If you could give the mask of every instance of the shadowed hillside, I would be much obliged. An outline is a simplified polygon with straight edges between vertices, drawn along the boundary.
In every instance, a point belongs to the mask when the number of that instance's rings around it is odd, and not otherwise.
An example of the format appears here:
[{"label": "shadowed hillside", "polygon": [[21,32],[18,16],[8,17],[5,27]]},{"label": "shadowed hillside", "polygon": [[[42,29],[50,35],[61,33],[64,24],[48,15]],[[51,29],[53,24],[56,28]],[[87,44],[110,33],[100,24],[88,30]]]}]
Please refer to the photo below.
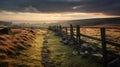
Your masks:
[{"label": "shadowed hillside", "polygon": [[[120,21],[120,17],[116,17],[118,18],[101,18],[89,19],[75,20],[64,21],[60,21],[60,23],[55,23],[50,25],[60,25],[58,24],[63,25],[65,26],[66,24],[66,26],[70,24],[84,26],[88,26],[101,25],[111,25],[109,26],[114,25],[118,25],[119,27]],[[66,22],[68,23],[65,23]]]},{"label": "shadowed hillside", "polygon": [[0,21],[0,27],[3,26],[9,26],[13,23],[12,22]]}]

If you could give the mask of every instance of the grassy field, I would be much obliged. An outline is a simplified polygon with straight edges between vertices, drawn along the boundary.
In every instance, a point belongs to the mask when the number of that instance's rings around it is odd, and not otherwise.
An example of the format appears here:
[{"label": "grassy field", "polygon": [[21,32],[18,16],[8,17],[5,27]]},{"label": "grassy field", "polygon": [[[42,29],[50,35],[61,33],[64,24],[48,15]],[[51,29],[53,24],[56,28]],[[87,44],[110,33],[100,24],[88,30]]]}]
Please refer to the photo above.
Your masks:
[{"label": "grassy field", "polygon": [[[76,55],[78,56],[72,55],[73,49],[73,47],[71,46],[65,45],[60,42],[61,38],[57,36],[54,36],[55,33],[47,30],[41,29],[37,29],[39,30],[35,30],[35,35],[28,38],[27,41],[31,46],[32,47],[26,47],[26,49],[19,52],[19,55],[15,54],[16,55],[12,57],[11,60],[15,60],[15,64],[16,63],[14,67],[43,67],[42,63],[41,65],[42,59],[41,52],[42,50],[44,38],[46,35],[47,32],[48,40],[48,48],[50,52],[49,54],[48,67],[103,67],[103,66],[92,59],[90,58],[84,58],[80,56]],[[16,34],[17,35],[16,31],[17,32],[20,32],[17,30],[12,30],[15,31]],[[21,39],[20,37],[17,41],[19,42]],[[34,39],[29,40],[28,39],[29,39],[32,38]],[[18,38],[18,36],[15,37]],[[22,33],[21,36],[23,35]],[[25,41],[24,39],[23,41]]]},{"label": "grassy field", "polygon": [[[115,28],[111,29],[106,29],[106,38],[107,40],[112,42],[119,43],[120,45],[120,30],[118,29],[113,29]],[[100,29],[98,28],[82,28],[80,29],[82,34],[87,35],[92,37],[99,38],[100,40],[101,36]],[[101,49],[101,45],[102,46],[100,41],[94,40],[89,38],[83,37],[81,37],[82,39],[93,44],[98,45]],[[117,52],[118,54],[120,50],[120,48],[119,48],[115,46],[109,45],[108,43],[107,47],[109,50],[113,50]],[[70,34],[70,30],[68,27],[68,34]],[[74,34],[76,34],[76,30],[74,27]],[[118,28],[119,28],[119,27],[118,26]]]},{"label": "grassy field", "polygon": [[[120,30],[118,29],[106,29],[106,36],[107,40],[115,42],[120,43]],[[81,33],[91,36],[95,37],[100,38],[100,29],[94,29],[86,28],[82,28],[81,31]]]},{"label": "grassy field", "polygon": [[93,59],[87,58],[83,58],[80,56],[76,56],[72,55],[73,47],[65,45],[64,45],[60,42],[61,38],[56,36],[54,36],[54,33],[50,31],[48,35],[49,38],[48,43],[49,48],[50,52],[49,61],[49,67],[101,67],[103,66],[99,64],[92,60]]},{"label": "grassy field", "polygon": [[21,54],[16,56],[13,58],[11,59],[14,60],[15,60],[16,64],[15,63],[14,67],[43,67],[42,63],[41,65],[42,59],[41,54],[42,48],[41,50],[42,47],[44,35],[45,35],[47,31],[45,30],[40,29],[36,30],[36,32],[35,39],[31,41],[30,42],[30,43],[32,46],[28,48],[26,49],[28,50],[24,50],[20,52]]}]

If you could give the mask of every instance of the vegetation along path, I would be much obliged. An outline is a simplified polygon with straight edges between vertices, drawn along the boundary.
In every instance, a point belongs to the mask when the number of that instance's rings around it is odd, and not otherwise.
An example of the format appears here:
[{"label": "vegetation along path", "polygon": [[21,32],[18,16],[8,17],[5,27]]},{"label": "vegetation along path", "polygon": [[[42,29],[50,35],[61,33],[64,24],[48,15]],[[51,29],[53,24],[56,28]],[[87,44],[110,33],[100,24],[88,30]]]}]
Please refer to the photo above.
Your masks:
[{"label": "vegetation along path", "polygon": [[99,64],[92,60],[93,59],[87,58],[83,58],[80,56],[76,56],[72,55],[73,48],[71,46],[65,45],[60,42],[61,38],[57,36],[54,36],[55,33],[54,33],[50,31],[49,30],[48,38],[49,36],[48,43],[49,48],[48,48],[50,52],[49,57],[48,67],[101,67],[103,66]]},{"label": "vegetation along path", "polygon": [[61,38],[57,36],[55,36],[55,33],[51,31],[45,30],[37,30],[36,35],[35,41],[34,39],[31,43],[31,47],[30,47],[26,50],[21,51],[20,55],[15,56],[14,60],[15,60],[17,64],[13,66],[16,67],[101,67],[103,66],[99,64],[89,58],[82,58],[82,57],[78,55],[79,56],[72,55],[73,49],[73,47],[71,46],[65,45],[60,42]]},{"label": "vegetation along path", "polygon": [[20,55],[17,56],[13,59],[16,61],[16,65],[13,67],[43,67],[42,63],[41,65],[42,60],[41,53],[42,49],[40,48],[42,48],[42,44],[44,40],[43,39],[47,31],[45,30],[37,30],[35,40],[34,39],[31,43],[31,47],[30,47],[26,50],[21,51]]}]

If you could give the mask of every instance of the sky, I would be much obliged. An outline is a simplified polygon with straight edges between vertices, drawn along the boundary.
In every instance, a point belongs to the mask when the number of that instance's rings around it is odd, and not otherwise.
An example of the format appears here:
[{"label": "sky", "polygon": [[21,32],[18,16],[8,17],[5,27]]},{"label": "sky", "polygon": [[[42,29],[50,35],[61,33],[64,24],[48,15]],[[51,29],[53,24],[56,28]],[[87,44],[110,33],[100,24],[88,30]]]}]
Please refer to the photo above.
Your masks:
[{"label": "sky", "polygon": [[120,16],[120,0],[0,0],[0,20],[15,21],[21,21],[19,20],[28,21],[33,21],[50,20],[74,20],[81,19],[98,18],[115,17],[116,17]]}]

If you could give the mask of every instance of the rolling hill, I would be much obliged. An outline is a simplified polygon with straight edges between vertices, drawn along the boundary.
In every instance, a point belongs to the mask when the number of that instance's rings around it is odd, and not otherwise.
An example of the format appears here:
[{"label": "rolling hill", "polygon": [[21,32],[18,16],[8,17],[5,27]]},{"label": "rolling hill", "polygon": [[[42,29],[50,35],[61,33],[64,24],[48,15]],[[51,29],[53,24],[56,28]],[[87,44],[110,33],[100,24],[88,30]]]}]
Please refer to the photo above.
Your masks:
[{"label": "rolling hill", "polygon": [[105,25],[109,26],[113,26],[112,25],[116,26],[120,26],[120,17],[116,17],[118,18],[102,18],[88,19],[76,20],[62,21],[61,21],[57,23],[52,24],[54,23],[50,24],[51,25],[62,25],[66,26],[67,25],[68,26],[70,24],[84,26],[96,26],[100,25],[105,26],[103,25],[107,26]]}]

